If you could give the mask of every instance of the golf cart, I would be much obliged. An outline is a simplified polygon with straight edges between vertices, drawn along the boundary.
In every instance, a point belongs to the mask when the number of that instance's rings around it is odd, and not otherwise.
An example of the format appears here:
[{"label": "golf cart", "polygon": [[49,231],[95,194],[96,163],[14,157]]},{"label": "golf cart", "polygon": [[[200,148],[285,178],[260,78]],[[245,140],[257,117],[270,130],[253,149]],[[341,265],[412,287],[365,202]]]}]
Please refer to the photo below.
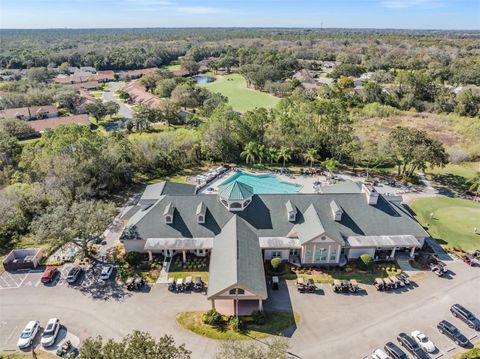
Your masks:
[{"label": "golf cart", "polygon": [[65,357],[72,348],[72,344],[71,344],[70,340],[66,340],[58,349],[57,348],[56,355],[61,357]]},{"label": "golf cart", "polygon": [[396,276],[393,276],[389,277],[389,278],[393,284],[392,287],[393,289],[397,289],[401,284],[400,285],[400,281]]},{"label": "golf cart", "polygon": [[176,290],[175,281],[176,280],[172,277],[168,279],[168,290],[172,292]]},{"label": "golf cart", "polygon": [[278,276],[273,276],[272,279],[272,289],[274,290],[278,290],[279,288],[279,280]]},{"label": "golf cart", "polygon": [[410,285],[411,283],[411,282],[408,277],[408,274],[404,273],[406,272],[401,272],[401,273],[397,275],[397,278],[402,281],[405,285]]},{"label": "golf cart", "polygon": [[441,277],[446,272],[445,267],[446,265],[442,262],[438,261],[437,263],[431,263],[429,266],[432,272],[436,274],[437,276]]},{"label": "golf cart", "polygon": [[178,278],[176,282],[176,291],[179,292],[183,292],[184,290],[183,278]]},{"label": "golf cart", "polygon": [[129,277],[126,281],[125,284],[127,288],[127,290],[131,291],[136,290],[140,290],[145,284],[144,280],[140,277],[136,277],[136,278]]},{"label": "golf cart", "polygon": [[297,288],[297,289],[300,293],[304,293],[306,289],[306,286],[303,277],[299,277],[298,279],[297,277],[297,284],[296,282]]},{"label": "golf cart", "polygon": [[191,276],[187,276],[185,280],[185,285],[184,283],[185,290],[190,290],[188,291],[192,290],[193,286],[192,276],[191,278]]},{"label": "golf cart", "polygon": [[342,290],[342,286],[340,280],[334,279],[333,283],[332,284],[333,291],[337,293],[341,291]]},{"label": "golf cart", "polygon": [[353,280],[350,280],[349,287],[349,291],[353,293],[358,291],[358,283],[355,279],[351,279]]},{"label": "golf cart", "polygon": [[313,279],[311,278],[310,277],[307,281],[306,287],[307,287],[308,292],[313,293],[315,292],[316,288],[316,286]]},{"label": "golf cart", "polygon": [[383,279],[381,278],[376,278],[373,284],[378,291],[386,289],[385,288],[385,283]]},{"label": "golf cart", "polygon": [[387,290],[393,289],[394,288],[394,284],[392,280],[389,278],[384,278],[385,288]]},{"label": "golf cart", "polygon": [[201,277],[197,276],[194,281],[194,285],[193,289],[196,291],[202,291],[204,287],[204,283],[202,282]]}]

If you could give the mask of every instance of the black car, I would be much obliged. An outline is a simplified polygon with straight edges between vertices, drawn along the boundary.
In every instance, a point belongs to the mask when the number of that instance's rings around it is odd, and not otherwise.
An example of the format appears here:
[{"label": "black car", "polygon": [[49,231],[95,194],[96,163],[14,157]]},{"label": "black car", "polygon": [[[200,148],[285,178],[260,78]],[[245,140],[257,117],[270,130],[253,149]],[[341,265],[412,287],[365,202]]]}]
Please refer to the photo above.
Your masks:
[{"label": "black car", "polygon": [[419,359],[429,359],[430,357],[417,343],[414,339],[405,333],[400,333],[397,337],[397,339],[402,346],[406,349],[412,354],[414,358]]},{"label": "black car", "polygon": [[464,347],[468,346],[469,342],[467,338],[452,324],[447,321],[443,320],[437,326],[440,332],[448,337],[452,340],[458,345]]},{"label": "black car", "polygon": [[80,267],[74,267],[72,268],[71,268],[67,275],[66,281],[70,284],[76,282],[81,272],[82,271]]},{"label": "black car", "polygon": [[454,316],[460,319],[466,323],[469,327],[474,329],[476,330],[480,330],[480,320],[479,320],[468,310],[462,306],[458,304],[454,304],[450,309],[453,315]]},{"label": "black car", "polygon": [[394,359],[408,359],[408,357],[405,352],[404,352],[396,345],[392,342],[388,342],[384,347],[384,348],[389,355]]}]

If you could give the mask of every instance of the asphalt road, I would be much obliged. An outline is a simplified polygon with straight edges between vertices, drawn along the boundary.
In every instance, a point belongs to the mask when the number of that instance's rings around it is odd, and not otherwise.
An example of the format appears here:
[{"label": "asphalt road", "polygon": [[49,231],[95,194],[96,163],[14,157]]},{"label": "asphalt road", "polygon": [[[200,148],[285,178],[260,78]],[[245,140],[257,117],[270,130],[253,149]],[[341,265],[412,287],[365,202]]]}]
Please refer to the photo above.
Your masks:
[{"label": "asphalt road", "polygon": [[110,82],[109,81],[108,86],[110,86],[110,90],[103,93],[103,99],[105,102],[112,101],[116,103],[120,106],[118,114],[128,119],[132,119],[133,115],[133,110],[115,97],[114,94],[123,84],[124,83],[114,82]]},{"label": "asphalt road", "polygon": [[[376,291],[372,286],[363,286],[367,291],[356,295],[334,294],[328,285],[322,286],[317,294],[299,294],[292,283],[282,283],[280,290],[271,293],[265,308],[287,309],[292,308],[301,314],[301,323],[284,334],[289,337],[290,352],[294,358],[324,358],[335,359],[362,358],[396,337],[402,331],[409,333],[416,329],[426,333],[440,349],[432,358],[447,358],[459,351],[450,340],[439,334],[435,326],[442,319],[449,319],[473,341],[478,341],[478,335],[449,314],[449,307],[454,303],[461,303],[480,316],[480,268],[471,268],[459,261],[447,264],[452,274],[446,278],[439,278],[429,272],[421,273],[415,278],[416,286],[408,290],[385,293]],[[13,351],[20,331],[29,320],[38,319],[43,326],[50,317],[58,317],[69,333],[83,340],[87,337],[101,335],[105,338],[118,339],[136,329],[146,331],[155,336],[171,333],[178,344],[183,343],[193,352],[193,358],[214,358],[219,343],[196,335],[179,327],[175,320],[176,313],[188,310],[209,310],[209,303],[203,294],[193,293],[175,294],[168,292],[165,285],[156,285],[144,292],[136,293],[127,292],[112,283],[102,286],[97,283],[98,267],[83,279],[80,285],[69,287],[62,278],[49,286],[41,285],[39,272],[20,275],[12,280],[2,275],[0,282],[0,351]]]}]

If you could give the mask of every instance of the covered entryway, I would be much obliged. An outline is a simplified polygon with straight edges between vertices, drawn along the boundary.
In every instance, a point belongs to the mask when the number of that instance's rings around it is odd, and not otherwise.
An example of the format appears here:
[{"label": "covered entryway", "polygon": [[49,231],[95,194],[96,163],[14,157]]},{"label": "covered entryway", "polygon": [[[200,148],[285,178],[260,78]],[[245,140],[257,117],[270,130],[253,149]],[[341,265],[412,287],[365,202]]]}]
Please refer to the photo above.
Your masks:
[{"label": "covered entryway", "polygon": [[413,235],[395,235],[393,236],[352,236],[347,238],[349,246],[349,259],[356,259],[361,255],[365,253],[369,254],[376,260],[394,260],[399,255],[408,256],[409,259],[413,259],[417,248],[422,248],[420,243]]},{"label": "covered entryway", "polygon": [[[215,307],[216,311],[224,315],[231,316],[229,315],[247,316],[251,315],[255,311],[263,309],[263,304],[259,304],[263,301],[255,300],[238,300],[238,305],[235,300],[230,300],[228,299],[224,300],[220,299],[215,301]],[[236,313],[238,309],[238,314]]]}]

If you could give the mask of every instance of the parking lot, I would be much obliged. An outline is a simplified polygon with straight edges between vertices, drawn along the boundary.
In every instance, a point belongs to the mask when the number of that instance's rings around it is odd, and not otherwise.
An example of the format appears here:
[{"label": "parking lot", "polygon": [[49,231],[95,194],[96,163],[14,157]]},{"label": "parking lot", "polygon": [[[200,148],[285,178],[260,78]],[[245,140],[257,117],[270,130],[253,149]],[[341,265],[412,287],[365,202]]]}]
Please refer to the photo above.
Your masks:
[{"label": "parking lot", "polygon": [[[38,287],[41,283],[41,278],[43,273],[43,269],[37,269],[33,270],[20,270],[13,272],[8,272],[6,271],[0,274],[0,290],[17,289],[21,287]],[[66,264],[58,268],[60,273],[56,275],[53,281],[47,285],[51,286],[61,286],[67,284],[65,280],[66,276],[68,272],[72,266],[71,264]]]},{"label": "parking lot", "polygon": [[[334,294],[330,285],[322,284],[316,294],[298,293],[294,282],[281,282],[279,291],[269,291],[269,298],[264,305],[265,310],[294,310],[300,314],[300,323],[283,334],[289,338],[290,352],[297,358],[323,358],[336,359],[363,358],[370,355],[376,348],[382,348],[388,340],[396,343],[396,336],[401,332],[409,334],[416,329],[428,335],[439,349],[431,358],[448,358],[460,351],[449,339],[438,332],[436,324],[445,318],[455,325],[470,339],[475,342],[479,340],[477,334],[462,322],[451,315],[449,308],[454,303],[461,303],[479,315],[480,301],[480,268],[470,268],[460,261],[448,264],[453,274],[447,278],[440,278],[428,271],[413,279],[419,285],[411,289],[379,292],[372,286],[360,285],[364,290],[356,294]],[[191,333],[179,327],[175,318],[176,314],[183,311],[207,310],[211,307],[204,294],[196,293],[170,293],[165,284],[154,285],[141,292],[128,292],[112,280],[104,284],[98,282],[100,266],[95,266],[81,277],[76,285],[67,285],[63,279],[70,267],[61,267],[61,278],[49,285],[40,284],[41,271],[10,274],[1,280],[0,300],[2,311],[0,326],[0,352],[16,350],[15,344],[20,332],[29,320],[40,320],[43,326],[50,317],[58,317],[69,331],[81,340],[91,336],[101,335],[105,338],[119,339],[135,329],[144,330],[155,336],[172,333],[177,343],[186,343],[188,349],[193,351],[192,358],[214,358],[218,342]]]}]

